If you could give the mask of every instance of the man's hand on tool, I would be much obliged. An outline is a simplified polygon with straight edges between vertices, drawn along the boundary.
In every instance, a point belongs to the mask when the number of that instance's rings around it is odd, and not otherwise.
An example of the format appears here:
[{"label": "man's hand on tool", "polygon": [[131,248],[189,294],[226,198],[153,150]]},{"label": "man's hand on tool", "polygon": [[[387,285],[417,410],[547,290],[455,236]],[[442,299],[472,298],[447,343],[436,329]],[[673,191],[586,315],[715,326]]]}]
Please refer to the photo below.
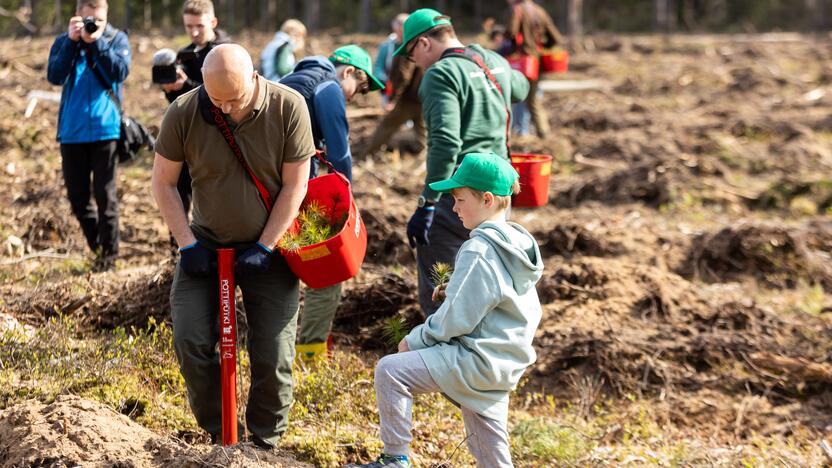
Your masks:
[{"label": "man's hand on tool", "polygon": [[407,235],[411,248],[415,248],[417,244],[420,245],[429,245],[428,236],[433,220],[435,210],[435,206],[418,207],[407,224]]},{"label": "man's hand on tool", "polygon": [[212,274],[216,271],[216,252],[203,246],[198,241],[179,249],[180,255],[180,267],[184,272],[193,276],[208,276]]},{"label": "man's hand on tool", "polygon": [[267,272],[271,264],[273,251],[258,241],[254,246],[250,248],[237,258],[236,263],[236,274],[257,273],[262,273]]}]

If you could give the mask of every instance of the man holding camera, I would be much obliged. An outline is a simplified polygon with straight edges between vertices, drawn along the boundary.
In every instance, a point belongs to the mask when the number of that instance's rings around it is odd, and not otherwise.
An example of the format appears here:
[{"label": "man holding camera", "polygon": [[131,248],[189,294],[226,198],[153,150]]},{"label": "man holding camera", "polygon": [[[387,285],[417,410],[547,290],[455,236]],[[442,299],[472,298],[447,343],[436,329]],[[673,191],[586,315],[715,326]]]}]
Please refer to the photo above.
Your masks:
[{"label": "man holding camera", "polygon": [[[96,255],[96,270],[112,269],[118,252],[118,203],[116,190],[117,142],[120,136],[120,110],[115,98],[121,101],[122,85],[129,72],[131,53],[127,35],[107,23],[108,5],[106,0],[78,0],[76,14],[70,18],[67,31],[58,37],[51,48],[48,63],[47,78],[50,83],[63,86],[58,122],[57,138],[60,143],[63,175],[72,211],[79,221],[89,247]],[[91,185],[97,207],[97,212],[91,202]],[[109,89],[103,84],[110,84]]]},{"label": "man holding camera", "polygon": [[[153,80],[161,86],[169,103],[173,102],[179,96],[203,84],[202,69],[203,63],[208,53],[217,45],[230,42],[229,36],[223,31],[216,28],[218,20],[215,16],[212,0],[187,0],[183,6],[183,22],[186,32],[193,42],[175,54],[169,49],[163,49],[154,56],[153,67]],[[192,196],[190,171],[185,164],[180,173],[177,187],[187,214],[190,210]]]},{"label": "man holding camera", "polygon": [[[183,22],[186,32],[193,42],[177,52],[174,68],[176,72],[174,81],[159,82],[169,102],[173,102],[179,96],[202,85],[203,79],[201,71],[205,57],[216,45],[230,42],[230,37],[223,31],[216,28],[218,20],[215,16],[214,7],[211,0],[187,0],[183,7]],[[154,60],[154,69],[158,66]]]}]

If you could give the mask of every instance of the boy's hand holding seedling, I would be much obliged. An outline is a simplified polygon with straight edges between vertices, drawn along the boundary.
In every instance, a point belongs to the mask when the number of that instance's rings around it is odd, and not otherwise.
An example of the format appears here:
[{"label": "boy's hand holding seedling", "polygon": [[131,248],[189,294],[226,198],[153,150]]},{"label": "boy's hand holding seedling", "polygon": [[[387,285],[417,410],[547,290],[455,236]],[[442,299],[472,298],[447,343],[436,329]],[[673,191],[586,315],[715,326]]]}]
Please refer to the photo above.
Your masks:
[{"label": "boy's hand holding seedling", "polygon": [[431,271],[431,276],[434,283],[436,285],[432,294],[432,300],[435,302],[441,302],[446,298],[445,291],[453,271],[453,269],[450,264],[440,262],[433,265]]}]

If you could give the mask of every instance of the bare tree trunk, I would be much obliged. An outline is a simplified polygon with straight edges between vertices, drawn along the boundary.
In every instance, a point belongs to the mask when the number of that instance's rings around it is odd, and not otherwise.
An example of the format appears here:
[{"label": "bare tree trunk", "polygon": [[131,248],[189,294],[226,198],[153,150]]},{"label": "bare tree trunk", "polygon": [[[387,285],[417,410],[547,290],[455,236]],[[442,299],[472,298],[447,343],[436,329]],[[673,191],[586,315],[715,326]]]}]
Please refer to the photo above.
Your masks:
[{"label": "bare tree trunk", "polygon": [[244,17],[243,22],[246,29],[250,29],[252,26],[252,11],[256,8],[257,4],[256,0],[244,0]]},{"label": "bare tree trunk", "polygon": [[53,22],[53,26],[56,31],[60,31],[61,29],[63,19],[62,10],[62,4],[61,0],[55,0],[54,4],[55,14],[54,20]]},{"label": "bare tree trunk", "polygon": [[266,4],[265,9],[265,14],[261,18],[261,23],[260,28],[264,31],[272,31],[277,29],[273,23],[275,20],[277,9],[277,0],[265,0]]},{"label": "bare tree trunk", "polygon": [[573,45],[577,45],[580,41],[583,35],[583,0],[569,0],[568,5],[568,28],[567,28],[570,41]]},{"label": "bare tree trunk", "polygon": [[172,13],[171,8],[171,4],[170,0],[162,0],[162,17],[161,22],[164,29],[168,31],[171,29],[172,23],[171,17]]},{"label": "bare tree trunk", "polygon": [[654,30],[661,32],[668,32],[669,13],[669,9],[668,0],[654,0],[654,9],[655,13],[654,24]]},{"label": "bare tree trunk", "polygon": [[144,0],[143,24],[143,28],[145,31],[149,31],[152,25],[152,4],[151,0]]},{"label": "bare tree trunk", "polygon": [[237,23],[237,4],[236,0],[227,0],[227,17],[228,27],[236,32],[238,24]]},{"label": "bare tree trunk", "polygon": [[819,0],[804,0],[804,7],[806,11],[806,15],[807,21],[806,28],[812,30],[816,30],[822,23],[823,19],[821,13],[819,9]]},{"label": "bare tree trunk", "polygon": [[321,0],[304,0],[304,17],[303,21],[310,31],[316,31],[320,26],[320,22]]},{"label": "bare tree trunk", "polygon": [[[129,29],[132,24],[132,13],[133,15],[132,7],[132,3],[130,0],[126,0],[125,2],[124,23],[124,27]],[[56,2],[60,2],[60,0],[56,0]]]},{"label": "bare tree trunk", "polygon": [[368,33],[370,29],[372,20],[372,13],[371,4],[370,0],[361,0],[360,13],[359,30],[363,33]]}]

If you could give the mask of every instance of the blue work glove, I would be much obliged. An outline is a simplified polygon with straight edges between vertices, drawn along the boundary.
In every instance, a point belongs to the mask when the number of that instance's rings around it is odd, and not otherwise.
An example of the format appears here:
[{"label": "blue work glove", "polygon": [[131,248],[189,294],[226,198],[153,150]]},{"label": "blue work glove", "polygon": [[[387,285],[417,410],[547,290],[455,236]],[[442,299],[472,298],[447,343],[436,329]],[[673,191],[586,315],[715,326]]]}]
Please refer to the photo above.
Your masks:
[{"label": "blue work glove", "polygon": [[180,255],[180,268],[187,274],[194,276],[206,277],[216,272],[216,252],[202,245],[198,241],[179,249]]},{"label": "blue work glove", "polygon": [[429,245],[428,234],[432,224],[435,211],[435,206],[418,207],[407,224],[407,235],[411,248],[415,248],[417,244],[420,245]]},{"label": "blue work glove", "polygon": [[249,273],[263,273],[269,270],[272,260],[273,251],[258,241],[254,246],[250,248],[240,255],[236,260],[235,270],[237,275],[243,275]]}]

